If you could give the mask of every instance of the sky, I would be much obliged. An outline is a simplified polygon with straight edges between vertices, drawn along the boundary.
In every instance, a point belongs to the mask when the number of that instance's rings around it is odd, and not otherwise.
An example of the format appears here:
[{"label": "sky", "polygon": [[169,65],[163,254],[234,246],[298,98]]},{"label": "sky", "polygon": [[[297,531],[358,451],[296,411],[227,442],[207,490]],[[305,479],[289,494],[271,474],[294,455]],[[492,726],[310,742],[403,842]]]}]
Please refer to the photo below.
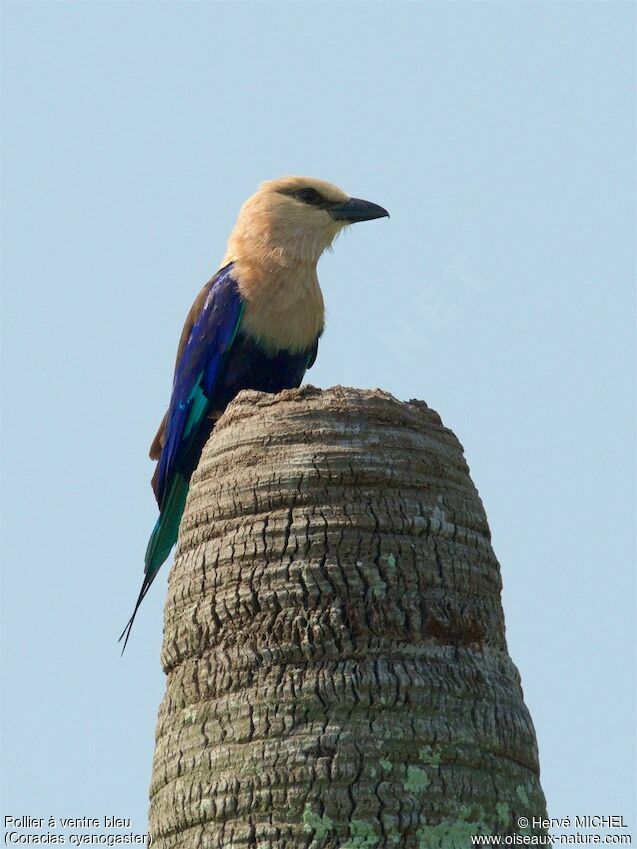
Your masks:
[{"label": "sky", "polygon": [[143,553],[156,515],[147,450],[168,400],[176,342],[193,297],[218,266],[239,207],[262,180],[292,173],[318,176],[389,209],[392,218],[351,227],[319,263],[329,322],[309,382],[383,388],[402,399],[423,398],[458,435],[487,512],[502,570],[508,643],[536,729],[550,817],[617,813],[634,820],[634,515],[634,88],[633,39],[636,7],[630,3],[300,2],[296,3],[4,2],[2,6],[3,309],[2,810],[8,815],[128,817],[145,832],[156,714],[165,685],[159,662],[167,565],[146,600],[123,659],[116,643],[141,584]]}]

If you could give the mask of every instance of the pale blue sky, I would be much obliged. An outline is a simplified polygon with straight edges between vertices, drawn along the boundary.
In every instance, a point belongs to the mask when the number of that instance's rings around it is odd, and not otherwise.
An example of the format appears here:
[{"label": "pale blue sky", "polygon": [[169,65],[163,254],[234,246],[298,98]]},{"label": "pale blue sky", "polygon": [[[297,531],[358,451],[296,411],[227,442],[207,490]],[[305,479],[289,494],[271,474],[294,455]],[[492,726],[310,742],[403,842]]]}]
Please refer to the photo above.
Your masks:
[{"label": "pale blue sky", "polygon": [[13,3],[3,3],[4,320],[3,811],[11,814],[129,816],[144,830],[156,713],[165,686],[158,660],[167,567],[146,600],[123,660],[115,643],[140,586],[144,548],[155,518],[147,449],[168,399],[176,339],[193,297],[218,264],[239,206],[261,180],[293,172],[319,176],[390,209],[391,219],[355,226],[320,263],[329,323],[310,382],[385,388],[401,398],[424,398],[458,434],[486,508],[502,570],[508,641],[538,733],[544,787],[552,817],[605,813],[633,815],[634,779],[633,379],[634,85],[632,51],[635,7],[628,3]]}]

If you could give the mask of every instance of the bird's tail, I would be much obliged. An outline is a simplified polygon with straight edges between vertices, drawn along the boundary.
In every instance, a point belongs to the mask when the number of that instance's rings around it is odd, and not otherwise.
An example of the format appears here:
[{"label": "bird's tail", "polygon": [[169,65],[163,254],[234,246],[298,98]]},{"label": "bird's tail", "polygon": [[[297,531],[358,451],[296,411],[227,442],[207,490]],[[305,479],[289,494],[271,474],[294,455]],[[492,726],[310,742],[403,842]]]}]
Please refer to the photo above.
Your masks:
[{"label": "bird's tail", "polygon": [[179,472],[173,481],[150,538],[145,556],[144,580],[132,614],[119,639],[124,639],[122,655],[126,647],[137,612],[142,602],[161,566],[167,558],[177,539],[180,522],[184,511],[189,483]]}]

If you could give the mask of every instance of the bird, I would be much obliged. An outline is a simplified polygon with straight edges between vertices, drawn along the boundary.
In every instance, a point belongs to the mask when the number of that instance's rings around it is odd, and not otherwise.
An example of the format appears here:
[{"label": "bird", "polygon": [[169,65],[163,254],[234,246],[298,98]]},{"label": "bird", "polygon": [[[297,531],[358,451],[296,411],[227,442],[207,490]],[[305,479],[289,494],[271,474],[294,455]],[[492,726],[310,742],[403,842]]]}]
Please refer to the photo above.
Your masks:
[{"label": "bird", "polygon": [[333,184],[311,177],[288,176],[262,183],[241,208],[219,269],[199,292],[187,316],[178,345],[170,403],[150,447],[150,458],[157,463],[151,483],[160,512],[146,549],[143,582],[132,614],[119,639],[125,650],[137,612],[156,575],[175,544],[191,478],[205,444],[223,410],[241,390],[250,389],[273,393],[300,386],[306,370],[314,365],[324,324],[324,302],[317,274],[317,261],[346,225],[390,216],[387,210],[377,204],[351,196]]}]

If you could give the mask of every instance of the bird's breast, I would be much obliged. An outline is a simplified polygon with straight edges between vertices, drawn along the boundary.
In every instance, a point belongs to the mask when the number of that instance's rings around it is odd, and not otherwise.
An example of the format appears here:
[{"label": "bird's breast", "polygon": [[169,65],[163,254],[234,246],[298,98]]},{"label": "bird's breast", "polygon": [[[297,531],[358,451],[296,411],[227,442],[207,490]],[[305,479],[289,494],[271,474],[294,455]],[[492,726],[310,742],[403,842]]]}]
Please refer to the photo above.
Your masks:
[{"label": "bird's breast", "polygon": [[311,349],[323,329],[324,321],[324,302],[314,266],[306,269],[295,269],[294,273],[238,274],[237,279],[238,287],[245,304],[241,327],[243,334],[258,343],[261,349],[273,354],[279,351],[297,353]]}]

